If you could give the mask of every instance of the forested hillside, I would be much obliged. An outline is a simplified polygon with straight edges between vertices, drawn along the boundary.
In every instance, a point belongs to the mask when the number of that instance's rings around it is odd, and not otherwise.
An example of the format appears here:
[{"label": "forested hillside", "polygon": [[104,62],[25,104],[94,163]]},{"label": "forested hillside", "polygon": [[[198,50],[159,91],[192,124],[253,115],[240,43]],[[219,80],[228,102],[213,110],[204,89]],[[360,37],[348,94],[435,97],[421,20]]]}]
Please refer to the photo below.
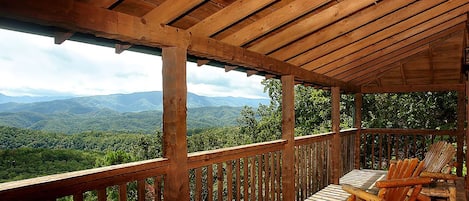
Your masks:
[{"label": "forested hillside", "polygon": [[[33,112],[1,113],[0,122],[10,122],[12,127],[0,126],[0,146],[1,162],[0,179],[4,181],[54,173],[45,172],[43,166],[64,167],[53,172],[71,171],[68,166],[79,167],[83,169],[159,157],[162,155],[161,135],[161,113],[157,111],[133,112],[120,113],[112,110],[99,110],[83,116],[57,113],[48,115]],[[275,80],[268,80],[263,82],[266,91],[271,99],[269,104],[261,105],[257,108],[246,106],[242,108],[221,107],[199,108],[188,109],[188,152],[207,150],[279,139],[281,135],[281,83]],[[380,94],[363,96],[363,126],[378,128],[401,128],[454,129],[456,124],[456,92],[442,93]],[[295,135],[307,135],[330,131],[330,92],[302,86],[296,86],[295,113]],[[341,95],[341,128],[349,128],[353,123],[353,95]],[[40,167],[36,173],[30,173],[26,163],[19,161],[26,161],[29,155],[34,165]],[[19,125],[30,125],[26,128],[39,128],[44,130],[21,129]],[[60,155],[60,157],[49,157],[51,161],[46,160],[43,156]],[[73,161],[83,161],[83,166],[76,165]],[[56,132],[44,131],[49,129],[57,129]],[[71,159],[63,159],[67,153]],[[65,125],[71,128],[60,127]],[[43,120],[49,118],[50,122]]]}]

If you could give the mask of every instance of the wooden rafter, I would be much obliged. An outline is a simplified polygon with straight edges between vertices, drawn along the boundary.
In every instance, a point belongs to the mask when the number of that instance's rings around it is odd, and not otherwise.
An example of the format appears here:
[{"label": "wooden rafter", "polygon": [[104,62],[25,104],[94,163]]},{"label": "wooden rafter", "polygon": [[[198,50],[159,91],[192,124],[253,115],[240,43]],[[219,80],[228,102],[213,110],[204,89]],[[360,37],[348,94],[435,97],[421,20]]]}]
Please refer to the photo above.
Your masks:
[{"label": "wooden rafter", "polygon": [[222,39],[221,41],[230,44],[237,46],[241,46],[255,39],[260,36],[273,30],[313,10],[331,1],[332,0],[323,0],[311,2],[310,0],[296,0],[283,7],[256,21],[244,27],[238,31]]},{"label": "wooden rafter", "polygon": [[402,81],[403,84],[406,85],[407,85],[407,81],[405,72],[404,65],[402,64],[400,64],[400,70]]},{"label": "wooden rafter", "polygon": [[304,20],[258,43],[253,46],[247,49],[264,54],[271,52],[289,43],[315,31],[341,19],[357,11],[374,3],[376,0],[345,0],[333,6],[328,8],[323,11]]},{"label": "wooden rafter", "polygon": [[395,58],[399,57],[403,52],[407,52],[420,47],[426,45],[435,41],[440,41],[444,40],[449,37],[451,37],[453,33],[460,31],[462,27],[461,25],[448,29],[445,30],[418,41],[407,46],[399,46],[399,44],[395,44],[400,48],[392,48],[397,50],[385,55],[384,54],[379,57],[377,57],[370,61],[362,64],[362,65],[344,72],[338,76],[342,79],[347,78],[345,77],[353,78],[361,76],[378,69],[382,65],[384,61]]},{"label": "wooden rafter", "polygon": [[[326,75],[334,77],[339,77],[339,75],[350,70],[358,67],[364,64],[371,62],[376,59],[407,46],[422,40],[421,44],[426,43],[454,32],[463,29],[463,25],[461,23],[466,19],[463,17],[458,17],[433,27],[428,27],[428,29],[418,34],[412,35],[415,31],[412,29],[405,31],[385,40],[356,52],[333,62],[320,69],[329,70]],[[422,29],[426,28],[425,24],[413,28],[418,29],[420,26]],[[428,40],[429,37],[434,38]]]},{"label": "wooden rafter", "polygon": [[354,83],[358,83],[358,85],[361,85],[366,83],[375,78],[377,78],[382,77],[384,72],[386,72],[395,67],[396,62],[400,63],[403,59],[408,59],[417,54],[426,51],[428,51],[429,47],[429,45],[423,45],[423,46],[413,49],[407,52],[401,54],[393,58],[388,59],[374,66],[373,65],[373,69],[368,69],[361,71],[360,71],[359,75],[351,75],[343,79]]},{"label": "wooden rafter", "polygon": [[226,7],[212,15],[206,18],[200,22],[189,28],[188,31],[195,35],[208,37],[225,28],[235,23],[241,19],[253,13],[271,3],[276,0],[263,0],[249,1],[239,0]]},{"label": "wooden rafter", "polygon": [[[385,37],[378,37],[385,33],[389,36],[394,33],[392,29],[388,31],[381,29],[386,28],[391,29],[392,26],[399,22],[410,18],[415,15],[416,12],[420,12],[437,5],[444,0],[437,0],[435,1],[419,1],[406,7],[363,26],[349,33],[342,37],[337,38],[333,40],[308,51],[292,59],[287,61],[295,65],[304,65],[304,68],[315,70],[326,64],[324,63],[325,59],[317,59],[323,56],[331,53],[336,55],[340,54],[347,55],[345,50],[354,47],[365,42],[356,42],[367,37],[373,37],[374,41],[379,41],[379,39]],[[381,30],[381,34],[374,34]],[[399,31],[405,30],[404,28]],[[333,52],[337,50],[337,53]],[[369,44],[367,39],[366,42]]]},{"label": "wooden rafter", "polygon": [[[462,14],[467,12],[469,8],[469,3],[465,0],[456,0],[443,3],[430,9],[420,13],[406,20],[378,32],[374,33],[366,38],[366,40],[362,40],[348,45],[335,51],[321,57],[315,60],[311,61],[301,67],[311,70],[319,68],[335,60],[344,56],[344,55],[348,55],[367,47],[368,46],[408,29],[408,28],[416,26],[427,21],[431,19],[435,16],[445,16],[450,19],[454,17]],[[452,10],[450,12],[446,13],[448,10]],[[421,2],[428,2],[426,1],[418,1]],[[414,13],[416,11],[410,10]],[[319,53],[320,56],[323,53]]]},{"label": "wooden rafter", "polygon": [[[269,55],[281,60],[287,60],[308,50],[316,47],[322,44],[335,38],[351,31],[361,26],[379,18],[404,6],[413,2],[408,0],[395,0],[393,1],[384,1],[380,2],[376,5],[368,7],[365,9],[345,19],[339,21],[306,37],[284,47]],[[310,45],[304,45],[306,44],[312,44]]]},{"label": "wooden rafter", "polygon": [[205,1],[203,0],[179,0],[175,1],[165,1],[160,5],[152,10],[143,17],[143,19],[147,21],[148,23],[163,24],[167,24],[171,22],[173,20],[187,12],[201,3]]}]

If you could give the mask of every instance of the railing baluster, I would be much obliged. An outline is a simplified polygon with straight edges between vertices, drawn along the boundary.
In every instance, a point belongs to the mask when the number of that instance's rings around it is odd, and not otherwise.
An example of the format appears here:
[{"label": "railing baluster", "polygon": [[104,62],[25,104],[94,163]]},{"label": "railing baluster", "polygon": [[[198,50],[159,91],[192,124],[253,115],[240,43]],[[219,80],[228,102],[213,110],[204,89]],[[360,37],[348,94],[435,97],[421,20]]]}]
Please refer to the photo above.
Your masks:
[{"label": "railing baluster", "polygon": [[244,200],[249,200],[249,191],[248,193],[249,187],[249,177],[248,172],[249,174],[248,163],[249,163],[248,158],[244,158],[243,161],[243,176],[244,174],[243,180]]},{"label": "railing baluster", "polygon": [[227,170],[227,186],[228,196],[228,200],[233,200],[233,185],[232,187],[233,180],[232,165],[232,161],[228,161],[226,162]]},{"label": "railing baluster", "polygon": [[217,176],[218,184],[217,200],[222,201],[223,199],[223,179],[224,175],[223,174],[223,165],[222,163],[218,163],[217,166]]},{"label": "railing baluster", "polygon": [[77,193],[73,195],[73,200],[76,201],[83,201],[84,197],[83,198],[83,193]]},{"label": "railing baluster", "polygon": [[254,201],[256,197],[256,187],[255,183],[256,179],[256,172],[255,170],[256,166],[255,161],[256,157],[254,156],[250,158],[251,170],[251,178],[250,176],[251,181],[250,190],[251,196],[251,200]]},{"label": "railing baluster", "polygon": [[207,166],[207,196],[207,200],[209,201],[213,201],[213,164],[212,166],[211,164]]},{"label": "railing baluster", "polygon": [[263,200],[263,196],[262,191],[263,191],[262,184],[263,186],[262,182],[263,174],[263,155],[259,155],[257,158],[258,164],[257,162],[258,174],[257,178],[258,185],[257,190],[258,200]]},{"label": "railing baluster", "polygon": [[280,190],[281,184],[281,153],[282,152],[278,151],[276,153],[277,162],[276,163],[276,179],[277,183],[276,190],[277,200],[280,201],[281,199],[281,188]]},{"label": "railing baluster", "polygon": [[236,175],[236,190],[237,188],[236,195],[236,201],[240,201],[241,195],[241,183],[240,166],[240,159],[237,159],[235,163],[235,165],[236,171],[235,169]]},{"label": "railing baluster", "polygon": [[119,201],[127,201],[127,183],[123,183],[125,184],[120,184],[118,188],[119,188]]},{"label": "railing baluster", "polygon": [[106,189],[107,188],[101,188],[103,189],[98,189],[97,191],[98,201],[105,201],[107,200]]},{"label": "railing baluster", "polygon": [[372,146],[372,150],[370,151],[372,151],[371,155],[372,159],[371,169],[375,169],[375,135],[373,134],[371,134],[372,140],[371,139]]},{"label": "railing baluster", "polygon": [[382,138],[383,138],[382,135],[378,135],[379,151],[378,155],[379,159],[378,162],[379,160],[378,169],[381,170],[382,168],[382,163],[383,153]]},{"label": "railing baluster", "polygon": [[138,190],[137,189],[138,199],[140,201],[145,201],[145,183],[146,185],[145,179],[141,179],[143,180],[138,180],[137,183],[137,188]]},{"label": "railing baluster", "polygon": [[201,192],[202,194],[202,168],[197,168],[195,171],[195,200],[197,201],[201,201],[202,199]]},{"label": "railing baluster", "polygon": [[266,170],[265,183],[265,200],[270,200],[270,173],[271,169],[270,164],[270,154],[272,153],[266,153],[265,156],[265,172]]}]

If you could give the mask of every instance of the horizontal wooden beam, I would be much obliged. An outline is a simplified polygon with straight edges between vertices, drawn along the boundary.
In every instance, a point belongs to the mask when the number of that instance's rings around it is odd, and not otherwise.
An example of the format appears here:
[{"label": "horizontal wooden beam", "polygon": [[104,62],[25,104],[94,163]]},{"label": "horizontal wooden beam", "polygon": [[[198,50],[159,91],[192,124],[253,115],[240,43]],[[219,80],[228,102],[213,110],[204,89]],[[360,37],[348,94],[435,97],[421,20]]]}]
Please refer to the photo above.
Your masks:
[{"label": "horizontal wooden beam", "polygon": [[380,87],[376,86],[365,86],[361,87],[361,92],[370,94],[371,93],[401,93],[422,92],[434,92],[455,91],[464,91],[465,89],[465,85],[463,84],[433,84],[431,85],[416,85],[394,86],[384,86]]},{"label": "horizontal wooden beam", "polygon": [[75,0],[43,0],[39,2],[34,0],[19,0],[15,1],[5,0],[0,0],[0,17],[8,18],[48,26],[53,26],[72,31],[92,34],[98,37],[118,40],[126,43],[159,48],[170,46],[187,47],[189,54],[227,63],[227,64],[240,66],[266,73],[278,75],[293,75],[297,80],[324,86],[337,86],[346,91],[354,92],[360,90],[356,86],[322,75],[305,70],[298,67],[255,52],[221,42],[207,37],[193,36],[187,31],[169,26],[158,24],[148,23],[141,18],[97,7]]}]

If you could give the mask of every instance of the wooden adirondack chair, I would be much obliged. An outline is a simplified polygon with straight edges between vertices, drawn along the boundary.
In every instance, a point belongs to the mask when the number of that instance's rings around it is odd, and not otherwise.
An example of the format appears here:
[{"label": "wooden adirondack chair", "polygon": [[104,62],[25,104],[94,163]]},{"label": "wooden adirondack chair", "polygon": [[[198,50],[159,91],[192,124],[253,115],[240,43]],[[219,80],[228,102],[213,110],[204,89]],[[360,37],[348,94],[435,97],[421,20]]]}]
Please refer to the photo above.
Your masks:
[{"label": "wooden adirondack chair", "polygon": [[421,200],[430,200],[430,198],[420,194],[423,184],[427,184],[431,182],[432,178],[421,178],[419,176],[424,167],[424,161],[420,162],[415,158],[413,159],[406,159],[403,161],[400,160],[391,164],[387,176],[385,180],[376,182],[376,186],[380,189],[377,195],[371,194],[358,188],[356,188],[350,185],[343,185],[342,189],[351,194],[352,194],[347,201],[361,200],[374,201],[382,200],[397,201],[406,200],[413,201],[418,199]]},{"label": "wooden adirondack chair", "polygon": [[454,182],[458,177],[450,173],[453,166],[454,158],[456,150],[452,144],[443,141],[439,141],[431,146],[426,154],[424,159],[425,167],[423,171],[419,176],[424,177],[432,178],[434,182],[433,187],[427,187],[423,188],[421,193],[431,197],[435,197],[446,198],[451,201],[456,201],[456,188]]}]

